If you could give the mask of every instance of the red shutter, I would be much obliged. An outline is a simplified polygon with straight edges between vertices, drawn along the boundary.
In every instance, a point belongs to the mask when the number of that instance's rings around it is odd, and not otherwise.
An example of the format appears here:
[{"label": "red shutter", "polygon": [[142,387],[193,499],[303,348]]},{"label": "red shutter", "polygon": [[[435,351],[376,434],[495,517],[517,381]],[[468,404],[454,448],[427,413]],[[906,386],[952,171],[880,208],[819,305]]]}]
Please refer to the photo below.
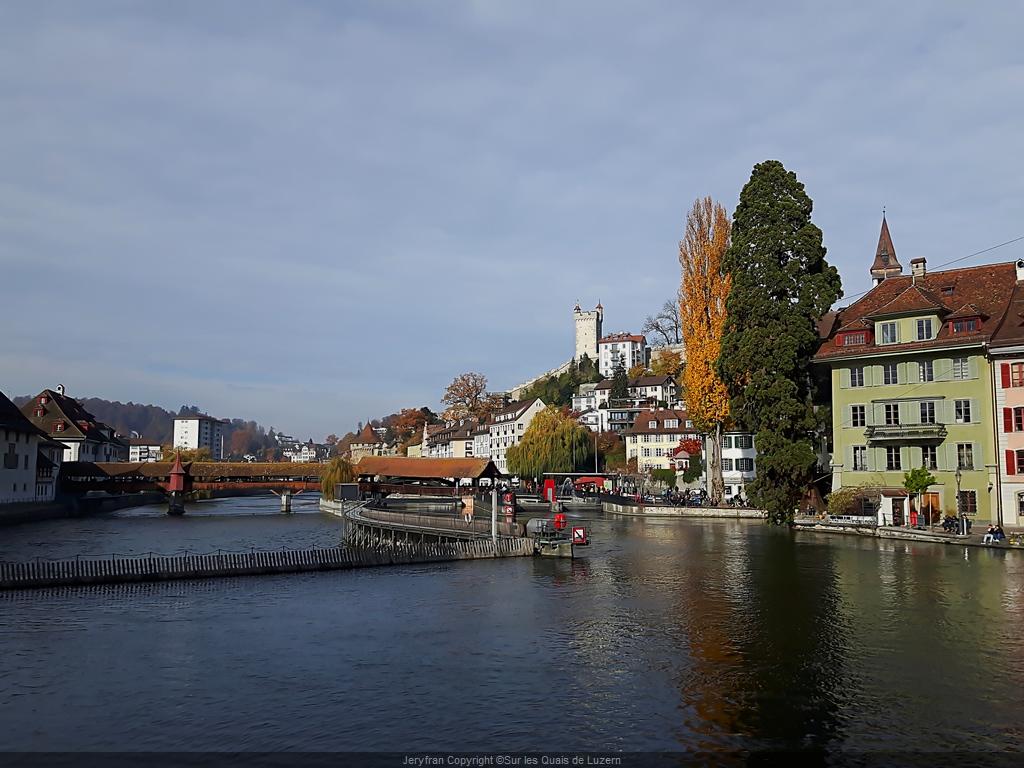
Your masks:
[{"label": "red shutter", "polygon": [[1003,408],[1003,427],[1004,433],[1010,433],[1014,431],[1013,411],[1009,408]]},{"label": "red shutter", "polygon": [[1010,388],[1010,367],[1008,363],[1002,363],[1001,366],[1001,385],[1003,389]]},{"label": "red shutter", "polygon": [[1006,475],[1016,475],[1016,461],[1015,452],[1011,450],[1005,450],[1006,468]]}]

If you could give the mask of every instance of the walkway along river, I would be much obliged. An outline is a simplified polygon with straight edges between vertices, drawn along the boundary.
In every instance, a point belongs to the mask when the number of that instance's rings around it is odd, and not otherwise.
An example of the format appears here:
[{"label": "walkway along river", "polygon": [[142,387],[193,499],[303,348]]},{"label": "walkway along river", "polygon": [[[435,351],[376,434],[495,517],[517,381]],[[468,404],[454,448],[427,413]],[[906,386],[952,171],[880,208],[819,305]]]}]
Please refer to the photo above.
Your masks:
[{"label": "walkway along river", "polygon": [[[594,543],[581,560],[523,558],[219,580],[0,593],[0,680],[0,748],[7,750],[358,750],[539,749],[728,751],[763,748],[826,748],[891,752],[918,749],[976,751],[1018,749],[1024,741],[1019,703],[1024,680],[1024,558],[1018,553],[847,537],[799,536],[749,521],[606,518],[593,522]],[[315,512],[315,498],[297,500],[297,515],[281,516],[272,498],[211,501],[174,520],[156,507],[6,529],[0,539],[0,559],[211,549],[333,546],[340,533],[338,520]]]}]

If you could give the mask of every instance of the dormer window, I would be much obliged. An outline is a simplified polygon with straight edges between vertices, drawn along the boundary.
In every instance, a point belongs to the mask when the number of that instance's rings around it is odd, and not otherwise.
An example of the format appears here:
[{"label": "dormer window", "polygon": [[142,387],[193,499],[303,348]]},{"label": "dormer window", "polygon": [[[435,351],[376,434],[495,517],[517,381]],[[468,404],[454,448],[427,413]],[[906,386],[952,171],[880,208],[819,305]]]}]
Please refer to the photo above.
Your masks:
[{"label": "dormer window", "polygon": [[45,410],[41,407],[37,407],[34,411],[34,416],[37,418],[42,418],[45,414]]},{"label": "dormer window", "polygon": [[918,319],[916,323],[917,335],[917,341],[930,340],[932,337],[932,320],[928,318],[926,319]]},{"label": "dormer window", "polygon": [[880,344],[893,344],[898,343],[898,322],[886,322],[881,324]]},{"label": "dormer window", "polygon": [[648,423],[648,428],[653,429],[657,428],[657,421],[655,420],[650,420]]},{"label": "dormer window", "polygon": [[64,431],[65,427],[65,423],[62,421],[57,421],[54,426],[54,432],[60,432]]},{"label": "dormer window", "polygon": [[867,343],[867,332],[857,332],[855,333],[846,333],[843,337],[843,346],[850,346],[863,345]]},{"label": "dormer window", "polygon": [[952,330],[954,334],[970,333],[978,330],[979,323],[976,318],[968,318],[966,319],[954,320],[952,323]]},{"label": "dormer window", "polygon": [[40,405],[44,405],[48,403],[48,398],[45,394],[40,396],[38,401]]}]

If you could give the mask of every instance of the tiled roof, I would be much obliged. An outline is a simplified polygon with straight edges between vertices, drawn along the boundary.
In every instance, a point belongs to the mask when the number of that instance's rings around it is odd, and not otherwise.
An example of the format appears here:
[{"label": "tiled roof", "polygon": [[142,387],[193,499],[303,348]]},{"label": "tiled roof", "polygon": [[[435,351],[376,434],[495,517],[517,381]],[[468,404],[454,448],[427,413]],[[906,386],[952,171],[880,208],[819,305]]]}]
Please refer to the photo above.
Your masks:
[{"label": "tiled roof", "polygon": [[872,313],[871,317],[878,317],[919,312],[935,312],[944,313],[949,311],[939,298],[929,290],[916,283],[913,283],[891,301]]},{"label": "tiled roof", "polygon": [[503,409],[494,413],[491,418],[492,424],[498,417],[510,415],[514,414],[517,418],[534,404],[539,398],[530,398],[532,399],[521,401],[514,401],[510,403]]},{"label": "tiled roof", "polygon": [[[49,436],[63,440],[86,439],[97,442],[124,445],[113,437],[108,438],[102,430],[107,430],[113,436],[114,430],[104,423],[100,422],[75,399],[51,390],[47,389],[22,406],[21,411],[33,424]],[[48,401],[41,406],[45,412],[41,417],[34,414],[44,396]],[[65,428],[58,432],[54,427],[59,422],[63,422]]]},{"label": "tiled roof", "polygon": [[353,442],[353,444],[371,444],[375,445],[382,444],[384,442],[372,428],[371,424],[367,423],[358,435]]},{"label": "tiled roof", "polygon": [[624,342],[646,343],[646,339],[643,335],[639,335],[627,333],[619,333],[615,334],[611,334],[599,339],[598,344]]},{"label": "tiled roof", "polygon": [[6,397],[4,393],[0,391],[0,427],[24,433],[45,436],[45,433],[32,423],[12,401]]},{"label": "tiled roof", "polygon": [[837,344],[835,330],[822,345],[814,358],[820,360],[864,354],[866,350],[907,352],[938,347],[980,343],[989,339],[1005,313],[1016,283],[1015,266],[1013,261],[930,273],[923,276],[900,276],[887,278],[850,306],[840,310],[835,326],[844,329],[859,321],[878,316],[883,308],[892,306],[894,301],[915,284],[921,288],[920,295],[934,297],[940,304],[944,314],[972,303],[977,308],[983,320],[975,331],[953,335],[948,323],[943,323],[934,339],[887,346],[863,345],[845,347]]},{"label": "tiled roof", "polygon": [[980,317],[984,317],[984,313],[973,303],[969,303],[964,305],[948,316],[947,319],[969,318]]},{"label": "tiled roof", "polygon": [[363,477],[379,476],[384,477],[427,480],[428,479],[496,477],[501,474],[489,459],[481,458],[431,458],[409,457],[363,457],[355,466],[356,474]]},{"label": "tiled roof", "polygon": [[1009,305],[992,337],[990,346],[993,350],[1003,347],[1015,346],[1024,344],[1024,283],[1019,282],[1015,284]]},{"label": "tiled roof", "polygon": [[[626,434],[660,433],[677,434],[695,433],[694,426],[686,427],[688,416],[686,410],[668,409],[658,409],[656,410],[645,410],[638,413],[632,426],[625,430]],[[666,428],[664,422],[671,419],[678,419],[678,427]],[[655,427],[649,427],[651,421],[657,422]]]},{"label": "tiled roof", "polygon": [[[627,388],[645,387],[668,386],[672,384],[673,380],[671,376],[659,376],[652,375],[648,376],[643,376],[630,380]],[[597,384],[595,389],[600,390],[610,390],[613,386],[613,379],[606,378]]]}]

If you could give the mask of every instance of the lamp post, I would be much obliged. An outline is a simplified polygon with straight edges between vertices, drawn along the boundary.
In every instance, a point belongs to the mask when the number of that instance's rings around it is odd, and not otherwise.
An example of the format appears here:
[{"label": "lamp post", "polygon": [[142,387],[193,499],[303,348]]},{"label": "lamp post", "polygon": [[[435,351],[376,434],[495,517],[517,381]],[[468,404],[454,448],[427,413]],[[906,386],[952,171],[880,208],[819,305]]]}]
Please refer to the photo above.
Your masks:
[{"label": "lamp post", "polygon": [[966,525],[962,511],[961,500],[961,488],[962,472],[960,466],[958,466],[955,472],[956,488],[956,504],[958,523],[960,526],[962,534],[966,535]]}]

